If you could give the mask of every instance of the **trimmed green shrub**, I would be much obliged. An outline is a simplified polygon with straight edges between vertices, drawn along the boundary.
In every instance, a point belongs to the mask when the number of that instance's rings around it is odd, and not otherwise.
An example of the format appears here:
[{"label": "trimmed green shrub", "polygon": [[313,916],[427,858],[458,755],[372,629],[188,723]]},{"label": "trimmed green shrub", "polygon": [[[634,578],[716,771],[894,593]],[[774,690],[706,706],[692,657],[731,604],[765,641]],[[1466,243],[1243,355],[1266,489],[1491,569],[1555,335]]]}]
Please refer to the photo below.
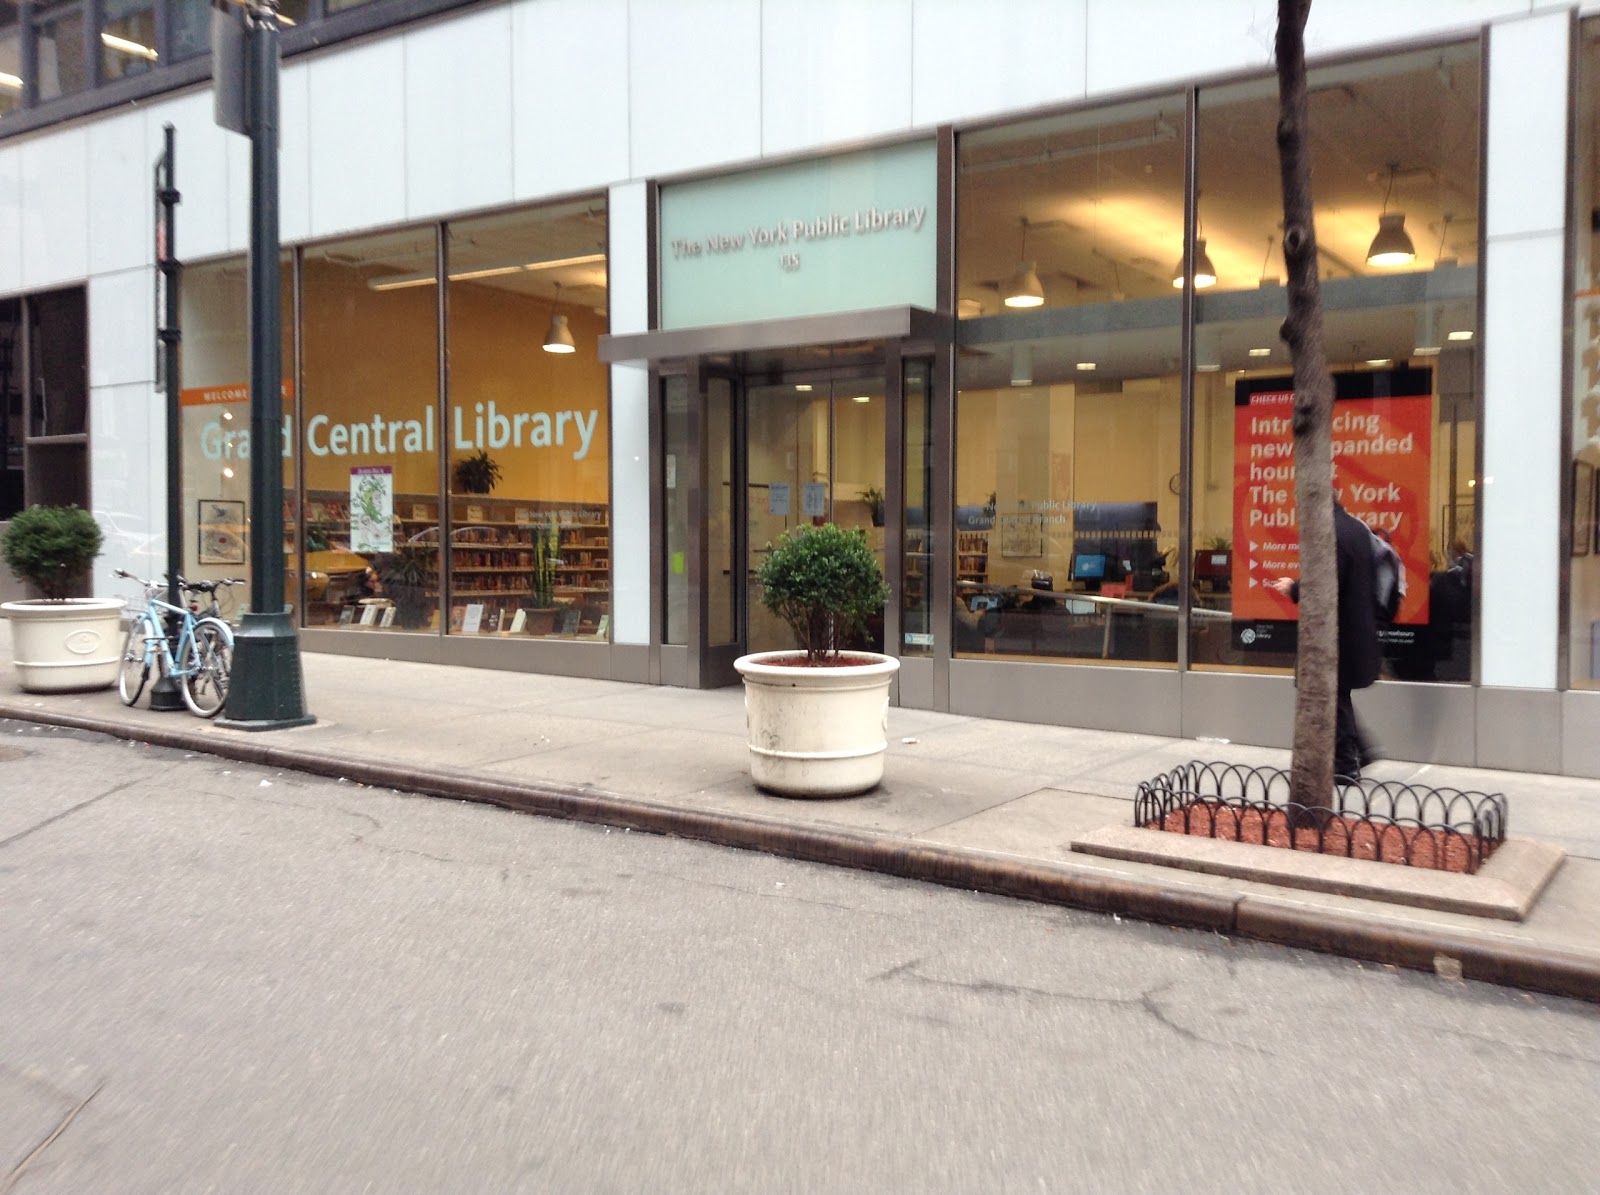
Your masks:
[{"label": "trimmed green shrub", "polygon": [[103,534],[92,514],[74,505],[64,506],[37,505],[20,512],[11,519],[0,547],[0,556],[18,578],[36,587],[49,599],[61,599],[71,596],[102,549]]},{"label": "trimmed green shrub", "polygon": [[868,618],[880,611],[890,595],[877,559],[861,530],[849,531],[830,523],[817,527],[802,525],[792,529],[773,545],[757,571],[764,606],[791,627],[810,662],[839,654],[841,640],[852,631],[864,628]]}]

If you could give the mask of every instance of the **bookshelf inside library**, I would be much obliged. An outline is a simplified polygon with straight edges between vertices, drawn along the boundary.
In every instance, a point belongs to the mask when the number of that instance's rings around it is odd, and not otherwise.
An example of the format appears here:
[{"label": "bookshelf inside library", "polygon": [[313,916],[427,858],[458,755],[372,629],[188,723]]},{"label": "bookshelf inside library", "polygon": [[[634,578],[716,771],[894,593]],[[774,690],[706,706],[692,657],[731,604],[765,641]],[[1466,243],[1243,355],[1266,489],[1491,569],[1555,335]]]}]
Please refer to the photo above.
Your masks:
[{"label": "bookshelf inside library", "polygon": [[[503,499],[487,495],[455,495],[450,498],[451,529],[448,556],[449,628],[452,633],[605,638],[609,629],[610,593],[610,530],[608,509],[602,505],[542,500]],[[388,602],[381,579],[367,576],[367,566],[386,554],[350,552],[348,495],[337,491],[307,491],[305,528],[308,572],[307,621],[312,624],[392,625],[366,614],[365,605]],[[397,494],[394,499],[392,556],[408,548],[421,552],[430,626],[436,630],[441,583],[438,552],[440,540],[439,499],[431,496]]]}]

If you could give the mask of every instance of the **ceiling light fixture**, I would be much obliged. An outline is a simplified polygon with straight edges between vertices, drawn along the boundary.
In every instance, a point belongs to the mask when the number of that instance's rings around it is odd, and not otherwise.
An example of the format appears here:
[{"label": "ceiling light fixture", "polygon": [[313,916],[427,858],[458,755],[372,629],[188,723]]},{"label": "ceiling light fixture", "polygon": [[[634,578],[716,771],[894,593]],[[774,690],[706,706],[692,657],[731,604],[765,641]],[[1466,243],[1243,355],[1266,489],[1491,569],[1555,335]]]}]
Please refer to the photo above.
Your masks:
[{"label": "ceiling light fixture", "polygon": [[591,254],[532,262],[525,264],[522,268],[531,272],[541,270],[603,262],[607,259],[604,253],[591,253]]},{"label": "ceiling light fixture", "polygon": [[12,90],[21,90],[23,86],[23,80],[18,76],[5,72],[0,72],[0,86]]},{"label": "ceiling light fixture", "polygon": [[1388,212],[1387,206],[1393,189],[1398,165],[1392,162],[1389,166],[1389,178],[1379,222],[1379,229],[1370,246],[1366,258],[1368,264],[1381,267],[1391,267],[1409,264],[1415,260],[1415,248],[1404,228],[1404,212]]},{"label": "ceiling light fixture", "polygon": [[1472,340],[1474,333],[1470,330],[1457,330],[1448,333],[1447,339],[1451,341],[1457,341],[1462,342]]},{"label": "ceiling light fixture", "polygon": [[103,32],[99,35],[101,41],[106,47],[134,57],[138,57],[153,62],[159,58],[156,50],[140,43],[123,38],[108,32]]},{"label": "ceiling light fixture", "polygon": [[852,398],[852,402],[863,404],[867,403],[871,400],[869,395],[857,395]]},{"label": "ceiling light fixture", "polygon": [[1090,361],[1076,363],[1075,368],[1079,371],[1085,371],[1083,372],[1094,371],[1097,367],[1097,363]]},{"label": "ceiling light fixture", "polygon": [[810,384],[796,384],[795,389],[798,392],[811,392],[814,387]]},{"label": "ceiling light fixture", "polygon": [[1021,244],[1021,259],[1017,268],[1003,290],[1004,306],[1016,308],[1029,308],[1044,305],[1044,295],[1042,284],[1036,271],[1036,262],[1026,259],[1026,242],[1029,223],[1025,215],[1021,220],[1022,239]]},{"label": "ceiling light fixture", "polygon": [[1257,348],[1251,348],[1247,351],[1249,356],[1255,358],[1262,358],[1271,356],[1271,348],[1259,347]]},{"label": "ceiling light fixture", "polygon": [[[569,326],[567,316],[553,310],[550,324],[543,342],[543,350],[551,353],[568,354],[575,352],[575,342]],[[558,304],[560,284],[556,283],[556,300]]]},{"label": "ceiling light fixture", "polygon": [[[1217,281],[1216,270],[1206,250],[1206,239],[1198,236],[1195,242],[1194,262],[1195,266],[1194,285],[1196,289],[1204,289],[1215,285]],[[1181,289],[1185,280],[1182,259],[1175,268],[1172,284],[1174,288]]]}]

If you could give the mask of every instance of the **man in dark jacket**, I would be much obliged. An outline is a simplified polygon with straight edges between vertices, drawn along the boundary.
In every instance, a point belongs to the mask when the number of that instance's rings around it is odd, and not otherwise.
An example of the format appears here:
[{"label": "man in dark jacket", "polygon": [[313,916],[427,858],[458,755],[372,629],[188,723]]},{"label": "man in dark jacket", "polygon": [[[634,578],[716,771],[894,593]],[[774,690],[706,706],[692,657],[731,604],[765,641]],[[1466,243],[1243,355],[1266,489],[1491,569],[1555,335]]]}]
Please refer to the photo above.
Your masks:
[{"label": "man in dark jacket", "polygon": [[[1338,663],[1334,769],[1337,778],[1358,778],[1362,767],[1376,757],[1355,715],[1351,691],[1371,686],[1380,675],[1382,659],[1379,641],[1373,580],[1374,566],[1371,534],[1365,524],[1348,514],[1336,499],[1335,511],[1338,599]],[[1299,583],[1286,577],[1270,582],[1271,587],[1299,602]]]}]

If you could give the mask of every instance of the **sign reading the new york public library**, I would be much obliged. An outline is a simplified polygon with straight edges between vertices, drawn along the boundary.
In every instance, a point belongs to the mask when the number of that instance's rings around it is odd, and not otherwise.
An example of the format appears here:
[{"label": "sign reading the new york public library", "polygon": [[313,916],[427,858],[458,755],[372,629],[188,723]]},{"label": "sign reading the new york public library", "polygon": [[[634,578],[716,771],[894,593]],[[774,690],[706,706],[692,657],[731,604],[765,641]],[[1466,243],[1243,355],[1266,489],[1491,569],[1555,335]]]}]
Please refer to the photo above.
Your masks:
[{"label": "sign reading the new york public library", "polygon": [[930,141],[752,170],[729,176],[663,186],[660,191],[660,268],[661,328],[672,329],[908,305],[933,309],[936,297],[936,153]]},{"label": "sign reading the new york public library", "polygon": [[[1392,646],[1408,645],[1428,622],[1431,530],[1430,508],[1433,414],[1431,370],[1402,368],[1335,375],[1331,431],[1336,494],[1346,511],[1389,540],[1404,567],[1408,587],[1394,625],[1384,630],[1384,640]],[[1268,587],[1273,578],[1300,576],[1292,423],[1292,378],[1251,378],[1236,382],[1234,453],[1234,535],[1231,565],[1234,639],[1245,650],[1294,651],[1297,612],[1293,600]]]}]

